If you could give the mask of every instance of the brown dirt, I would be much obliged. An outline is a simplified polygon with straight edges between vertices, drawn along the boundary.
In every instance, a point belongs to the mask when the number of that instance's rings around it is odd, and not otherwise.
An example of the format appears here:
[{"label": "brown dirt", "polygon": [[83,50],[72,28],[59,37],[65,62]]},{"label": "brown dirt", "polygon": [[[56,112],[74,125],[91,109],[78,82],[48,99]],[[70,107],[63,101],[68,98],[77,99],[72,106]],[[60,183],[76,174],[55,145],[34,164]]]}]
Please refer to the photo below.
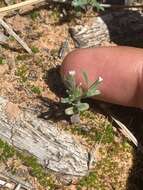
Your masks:
[{"label": "brown dirt", "polygon": [[14,103],[10,102],[6,105],[6,110],[5,110],[8,117],[8,119],[12,120],[16,120],[16,119],[19,115],[21,112],[17,104],[12,104]]}]

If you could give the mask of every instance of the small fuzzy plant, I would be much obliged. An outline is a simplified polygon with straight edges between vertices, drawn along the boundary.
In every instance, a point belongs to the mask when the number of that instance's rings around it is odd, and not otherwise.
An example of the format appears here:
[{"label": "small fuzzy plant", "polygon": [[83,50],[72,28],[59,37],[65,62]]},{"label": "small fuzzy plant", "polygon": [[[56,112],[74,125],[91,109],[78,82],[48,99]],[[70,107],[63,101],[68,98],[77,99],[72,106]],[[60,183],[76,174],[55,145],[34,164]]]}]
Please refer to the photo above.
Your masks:
[{"label": "small fuzzy plant", "polygon": [[[92,97],[100,94],[100,92],[97,88],[100,83],[101,83],[103,79],[100,77],[86,90],[82,88],[82,84],[77,85],[75,79],[75,71],[70,71],[66,77],[65,79],[65,83],[67,88],[66,93],[67,91],[68,96],[64,98],[61,98],[61,102],[65,104],[69,105],[69,107],[65,109],[65,113],[66,115],[75,116],[75,115],[79,117],[80,113],[85,111],[89,109],[89,105],[90,104],[81,102],[82,99]],[[87,86],[89,86],[89,82],[87,74],[84,72],[83,71],[83,76],[84,82],[85,82]],[[79,119],[78,120],[79,122]]]},{"label": "small fuzzy plant", "polygon": [[104,9],[97,0],[73,0],[72,3],[73,6],[76,7],[84,8],[88,6],[95,7],[98,9],[96,10],[104,10]]}]

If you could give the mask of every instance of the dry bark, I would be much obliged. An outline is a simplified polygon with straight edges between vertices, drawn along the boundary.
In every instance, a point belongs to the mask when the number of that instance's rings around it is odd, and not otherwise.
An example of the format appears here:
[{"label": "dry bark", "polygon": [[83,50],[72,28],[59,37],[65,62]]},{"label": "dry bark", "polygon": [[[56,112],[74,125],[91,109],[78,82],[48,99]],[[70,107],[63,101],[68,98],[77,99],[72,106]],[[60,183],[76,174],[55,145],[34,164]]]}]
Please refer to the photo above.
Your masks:
[{"label": "dry bark", "polygon": [[35,156],[38,160],[44,167],[63,174],[67,174],[75,176],[82,176],[87,174],[88,168],[88,153],[85,147],[81,145],[81,143],[77,140],[70,134],[68,132],[62,131],[54,124],[44,120],[38,118],[33,113],[20,110],[18,106],[10,102],[2,97],[0,97],[0,138],[17,148],[23,151],[26,151]]},{"label": "dry bark", "polygon": [[121,45],[128,45],[139,46],[143,46],[143,35],[142,37],[143,31],[143,14],[142,14],[137,11],[133,11],[130,10],[126,11],[121,11],[108,13],[103,15],[104,16],[99,16],[90,20],[88,25],[78,25],[71,28],[70,27],[70,31],[71,35],[75,42],[76,47],[86,48],[89,47],[96,47],[105,45],[108,41],[108,43],[113,43],[111,42]]}]

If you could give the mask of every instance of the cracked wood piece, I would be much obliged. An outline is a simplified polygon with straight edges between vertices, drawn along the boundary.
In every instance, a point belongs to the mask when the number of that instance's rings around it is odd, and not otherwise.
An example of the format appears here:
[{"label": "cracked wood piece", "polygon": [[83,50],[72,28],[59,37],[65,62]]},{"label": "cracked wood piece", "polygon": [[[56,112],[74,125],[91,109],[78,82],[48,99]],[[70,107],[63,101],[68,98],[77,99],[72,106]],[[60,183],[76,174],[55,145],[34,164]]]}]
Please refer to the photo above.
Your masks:
[{"label": "cracked wood piece", "polygon": [[15,184],[9,183],[6,181],[2,179],[0,179],[0,189],[4,189],[7,188],[11,190],[13,190],[15,186]]},{"label": "cracked wood piece", "polygon": [[20,189],[30,190],[34,190],[34,189],[31,184],[30,184],[25,181],[23,181],[17,176],[12,175],[12,174],[5,171],[3,172],[0,171],[0,181],[2,181],[2,182],[5,186],[6,187],[11,189],[15,189],[13,188],[17,185],[15,184],[20,184],[22,188]]},{"label": "cracked wood piece", "polygon": [[136,11],[121,11],[119,12],[114,12],[108,13],[102,16],[99,16],[95,18],[90,18],[92,19],[88,22],[92,24],[86,25],[78,25],[70,28],[70,33],[75,43],[75,46],[78,47],[82,48],[95,47],[102,46],[107,43],[113,42],[120,45],[133,45],[138,44],[136,45],[142,44],[143,47],[143,36],[142,38],[143,30],[143,14],[140,13]]},{"label": "cracked wood piece", "polygon": [[76,139],[70,133],[63,131],[56,126],[56,124],[40,119],[35,115],[30,112],[23,111],[18,108],[18,106],[10,102],[2,97],[0,97],[0,138],[5,141],[17,148],[21,150],[26,151],[35,156],[38,160],[44,167],[63,174],[67,174],[75,176],[85,176],[88,172],[88,152],[86,148]]}]

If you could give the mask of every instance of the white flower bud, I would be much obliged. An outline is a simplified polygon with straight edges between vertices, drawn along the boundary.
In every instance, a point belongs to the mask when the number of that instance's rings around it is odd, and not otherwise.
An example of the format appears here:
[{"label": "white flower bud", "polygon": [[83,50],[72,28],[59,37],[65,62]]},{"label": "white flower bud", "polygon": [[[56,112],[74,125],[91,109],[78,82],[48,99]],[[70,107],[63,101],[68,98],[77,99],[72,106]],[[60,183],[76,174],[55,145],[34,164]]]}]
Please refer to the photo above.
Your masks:
[{"label": "white flower bud", "polygon": [[100,82],[104,81],[103,80],[102,76],[101,78],[100,76],[98,80],[100,81],[98,82]]},{"label": "white flower bud", "polygon": [[73,76],[77,73],[73,70],[71,70],[70,72],[69,70],[69,75]]}]

